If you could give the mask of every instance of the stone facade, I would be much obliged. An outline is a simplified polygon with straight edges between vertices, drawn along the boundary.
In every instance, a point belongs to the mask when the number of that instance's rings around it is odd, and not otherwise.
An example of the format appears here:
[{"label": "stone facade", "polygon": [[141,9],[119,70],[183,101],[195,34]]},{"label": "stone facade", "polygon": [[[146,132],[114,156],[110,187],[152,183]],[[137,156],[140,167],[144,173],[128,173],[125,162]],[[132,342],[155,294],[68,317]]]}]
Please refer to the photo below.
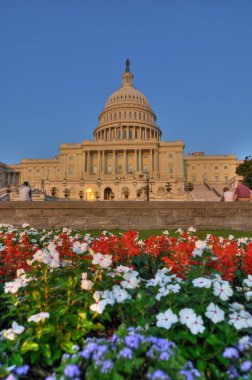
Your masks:
[{"label": "stone facade", "polygon": [[[99,123],[93,132],[94,140],[87,140],[74,144],[61,144],[59,155],[51,159],[23,159],[20,164],[12,167],[21,173],[20,182],[27,180],[33,188],[39,189],[50,195],[51,189],[56,188],[56,197],[63,198],[67,190],[69,199],[78,199],[81,193],[85,200],[92,200],[98,197],[105,200],[113,198],[117,200],[130,199],[128,200],[144,199],[147,186],[150,191],[150,199],[159,201],[169,198],[176,200],[186,200],[187,198],[184,188],[185,182],[203,183],[204,179],[211,183],[228,183],[235,175],[235,170],[238,163],[236,155],[222,156],[207,156],[198,152],[184,157],[184,141],[161,141],[162,132],[157,123],[157,119],[146,97],[133,86],[133,75],[130,70],[128,60],[122,77],[122,86],[110,96],[103,110],[99,116]],[[171,185],[171,190],[168,195],[166,189],[167,182]]]},{"label": "stone facade", "polygon": [[215,230],[222,229],[243,230],[252,231],[252,203],[238,202],[231,203],[217,202],[170,202],[162,201],[151,202],[113,201],[109,202],[65,201],[61,202],[0,202],[0,223],[12,224],[15,226],[20,226],[24,223],[28,223],[32,226],[39,228],[54,228],[65,227],[78,228],[83,230],[96,229],[113,229],[118,228],[126,230],[131,229],[143,230],[152,229],[162,229],[185,228],[193,226],[199,229],[210,229]]}]

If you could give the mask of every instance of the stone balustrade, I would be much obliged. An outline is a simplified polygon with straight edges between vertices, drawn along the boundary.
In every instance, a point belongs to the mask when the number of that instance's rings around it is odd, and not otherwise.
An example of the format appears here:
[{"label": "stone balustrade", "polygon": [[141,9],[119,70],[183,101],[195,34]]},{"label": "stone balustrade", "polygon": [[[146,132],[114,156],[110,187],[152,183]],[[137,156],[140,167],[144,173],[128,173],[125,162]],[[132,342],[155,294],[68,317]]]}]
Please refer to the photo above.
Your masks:
[{"label": "stone balustrade", "polygon": [[24,223],[28,223],[32,226],[38,228],[47,228],[72,227],[84,230],[95,229],[112,229],[119,228],[124,230],[129,229],[147,230],[148,229],[160,229],[185,228],[193,226],[199,229],[225,229],[242,230],[247,231],[252,230],[252,202],[245,203],[237,202],[232,203],[216,202],[195,202],[189,201],[181,202],[157,201],[153,202],[139,201],[69,201],[47,202],[17,202],[0,202],[0,223],[11,224],[15,226],[20,226]]}]

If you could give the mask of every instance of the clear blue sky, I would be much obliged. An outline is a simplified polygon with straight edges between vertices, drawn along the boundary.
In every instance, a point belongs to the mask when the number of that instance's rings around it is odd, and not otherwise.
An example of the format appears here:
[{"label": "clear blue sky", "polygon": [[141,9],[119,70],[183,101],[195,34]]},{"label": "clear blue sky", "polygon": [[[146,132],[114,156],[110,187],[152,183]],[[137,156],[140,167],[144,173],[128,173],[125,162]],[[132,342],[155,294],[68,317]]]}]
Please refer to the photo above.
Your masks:
[{"label": "clear blue sky", "polygon": [[23,158],[34,158],[53,157],[58,154],[60,144],[78,142],[93,138],[92,133],[98,122],[98,117],[111,93],[121,86],[121,76],[125,67],[125,60],[129,56],[135,87],[144,93],[157,116],[157,122],[163,133],[162,140],[183,140],[186,146],[184,152],[203,151],[208,154],[237,154],[239,159],[252,154],[252,0],[97,0],[1,0],[0,7],[0,161],[7,163],[18,163]]}]

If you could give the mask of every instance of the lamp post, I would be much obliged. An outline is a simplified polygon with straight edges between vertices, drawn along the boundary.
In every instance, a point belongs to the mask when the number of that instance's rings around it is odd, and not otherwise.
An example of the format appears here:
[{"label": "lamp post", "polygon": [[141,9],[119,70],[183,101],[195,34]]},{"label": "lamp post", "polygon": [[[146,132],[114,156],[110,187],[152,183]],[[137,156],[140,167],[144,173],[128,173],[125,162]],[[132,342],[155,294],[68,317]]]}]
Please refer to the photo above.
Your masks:
[{"label": "lamp post", "polygon": [[146,200],[149,201],[150,189],[150,178],[148,172],[146,175]]}]

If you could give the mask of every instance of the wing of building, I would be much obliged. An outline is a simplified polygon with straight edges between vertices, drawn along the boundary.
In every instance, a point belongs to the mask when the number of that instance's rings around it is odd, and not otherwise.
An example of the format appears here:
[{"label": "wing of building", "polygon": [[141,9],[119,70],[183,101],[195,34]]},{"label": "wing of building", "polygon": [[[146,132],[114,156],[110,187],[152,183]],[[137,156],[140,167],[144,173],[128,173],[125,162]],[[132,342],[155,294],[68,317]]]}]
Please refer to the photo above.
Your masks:
[{"label": "wing of building", "polygon": [[195,186],[203,186],[204,182],[211,185],[221,185],[230,182],[234,176],[238,162],[235,155],[205,155],[201,151],[184,156],[184,141],[161,141],[162,132],[157,123],[157,119],[146,97],[133,86],[133,75],[130,70],[129,62],[127,59],[125,71],[122,76],[122,86],[110,96],[99,116],[99,122],[93,133],[94,140],[87,140],[74,144],[62,144],[58,155],[51,159],[23,159],[19,165],[10,165],[15,171],[20,173],[20,183],[27,180],[33,188],[40,189],[50,195],[53,190],[57,197],[61,198],[68,197],[72,199],[82,198],[86,200],[100,199],[104,200],[109,199],[119,200],[124,199],[144,199],[148,190],[150,199],[154,200],[167,199],[181,200],[186,199],[185,184],[191,181]]}]

